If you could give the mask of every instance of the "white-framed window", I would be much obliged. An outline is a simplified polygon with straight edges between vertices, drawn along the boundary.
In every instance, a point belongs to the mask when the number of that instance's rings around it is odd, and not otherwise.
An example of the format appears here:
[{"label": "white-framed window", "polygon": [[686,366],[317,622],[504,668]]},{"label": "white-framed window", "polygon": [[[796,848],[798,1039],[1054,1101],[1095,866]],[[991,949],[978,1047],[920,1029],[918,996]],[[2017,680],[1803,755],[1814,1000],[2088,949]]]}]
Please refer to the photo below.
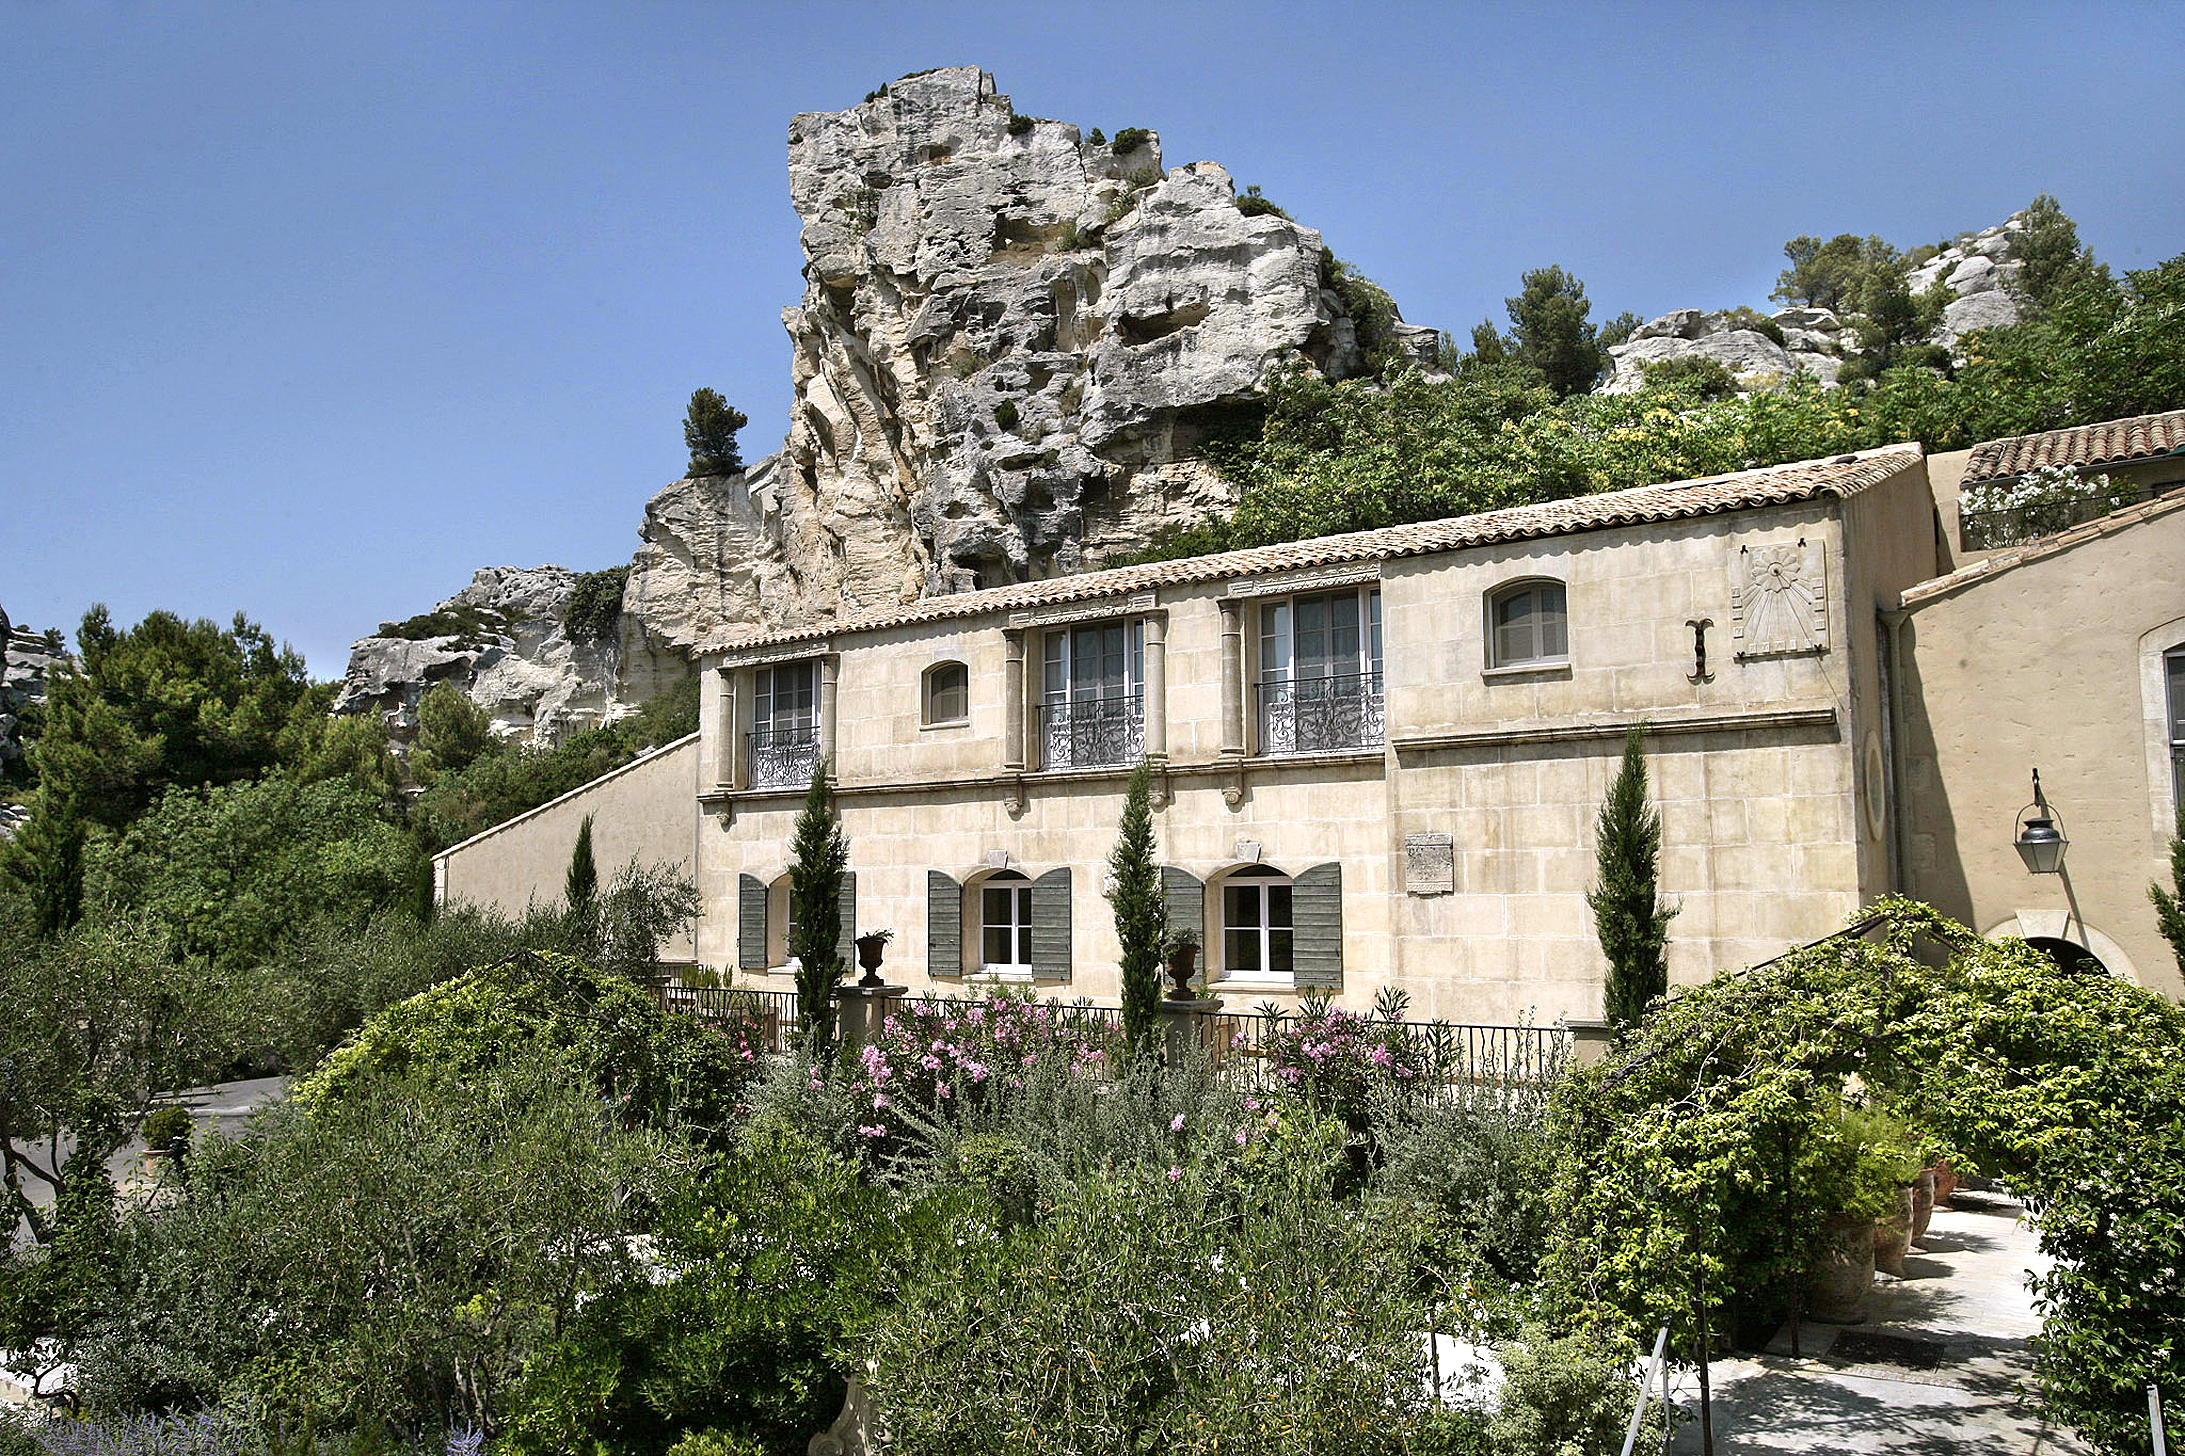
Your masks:
[{"label": "white-framed window", "polygon": [[1265,601],[1259,608],[1257,719],[1260,752],[1273,754],[1364,747],[1381,743],[1385,735],[1381,594],[1377,586]]},{"label": "white-framed window", "polygon": [[1562,582],[1550,579],[1534,579],[1505,585],[1489,595],[1487,604],[1489,668],[1554,664],[1568,661],[1566,593]]},{"label": "white-framed window", "polygon": [[929,727],[957,724],[969,720],[969,683],[968,668],[963,662],[947,661],[930,666],[924,674],[922,724]]},{"label": "white-framed window", "polygon": [[755,786],[788,786],[809,782],[818,757],[818,663],[809,660],[757,668],[754,689],[753,725],[750,737],[752,781]]},{"label": "white-framed window", "polygon": [[1113,620],[1050,630],[1043,635],[1040,741],[1042,767],[1135,763],[1144,753],[1143,621]]},{"label": "white-framed window", "polygon": [[1032,941],[1033,887],[1031,880],[1018,872],[1003,870],[978,885],[980,971],[988,974],[1029,977],[1033,974]]},{"label": "white-framed window", "polygon": [[2185,812],[2185,644],[2166,652],[2164,660],[2168,735],[2169,742],[2174,812]]},{"label": "white-framed window", "polygon": [[1293,884],[1290,877],[1268,866],[1249,866],[1232,872],[1221,882],[1221,949],[1220,978],[1250,981],[1278,981],[1292,979],[1295,968],[1293,949]]}]

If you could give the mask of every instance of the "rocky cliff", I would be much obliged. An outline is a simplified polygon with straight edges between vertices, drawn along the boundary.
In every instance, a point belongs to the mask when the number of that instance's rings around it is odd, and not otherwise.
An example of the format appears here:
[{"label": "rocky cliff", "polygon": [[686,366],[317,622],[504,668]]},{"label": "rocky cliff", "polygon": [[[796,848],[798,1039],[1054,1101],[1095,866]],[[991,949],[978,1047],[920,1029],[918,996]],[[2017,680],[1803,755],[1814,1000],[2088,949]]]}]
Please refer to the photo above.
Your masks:
[{"label": "rocky cliff", "polygon": [[[0,783],[23,781],[24,767],[21,761],[30,744],[29,730],[45,700],[48,680],[57,666],[72,659],[59,643],[58,636],[13,626],[4,610],[0,610]],[[9,836],[28,812],[16,805],[0,801],[0,838]]]},{"label": "rocky cliff", "polygon": [[[1612,372],[1600,388],[1607,393],[1633,393],[1643,386],[1645,365],[1683,357],[1709,358],[1721,362],[1744,389],[1765,389],[1801,373],[1832,385],[1853,343],[1849,321],[1824,308],[1797,305],[1764,317],[1751,310],[1676,310],[1641,325],[1626,342],[1611,346]],[[1907,287],[1916,298],[1940,283],[1951,295],[1930,341],[1957,353],[1961,337],[1975,329],[2008,326],[2018,321],[2020,308],[2008,285],[2021,268],[2016,247],[2026,224],[2022,213],[1997,226],[1963,236],[1905,273]]]},{"label": "rocky cliff", "polygon": [[[804,299],[785,312],[795,395],[784,448],[738,475],[678,480],[648,503],[612,649],[588,655],[542,628],[536,657],[521,632],[484,642],[374,638],[358,644],[341,706],[399,711],[441,676],[459,677],[507,729],[551,733],[637,702],[689,670],[685,649],[737,626],[800,624],[871,605],[1087,569],[1143,546],[1156,529],[1231,503],[1229,486],[1195,458],[1197,444],[1253,396],[1270,366],[1294,361],[1337,378],[1362,370],[1365,358],[1318,233],[1268,209],[1240,210],[1230,174],[1208,161],[1165,170],[1156,133],[1134,129],[1097,141],[1069,123],[1020,114],[983,70],[957,67],[895,81],[849,111],[798,115],[789,129],[790,192],[803,225]],[[1430,360],[1435,333],[1398,322],[1386,345]],[[501,601],[505,571],[458,594]]]}]

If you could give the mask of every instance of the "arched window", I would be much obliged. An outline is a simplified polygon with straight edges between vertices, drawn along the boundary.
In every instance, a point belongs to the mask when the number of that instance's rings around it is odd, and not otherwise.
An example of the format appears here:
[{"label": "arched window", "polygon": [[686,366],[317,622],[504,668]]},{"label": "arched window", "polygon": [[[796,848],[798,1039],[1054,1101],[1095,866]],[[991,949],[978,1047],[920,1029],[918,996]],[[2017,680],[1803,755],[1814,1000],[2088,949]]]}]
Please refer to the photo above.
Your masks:
[{"label": "arched window", "polygon": [[1222,952],[1219,973],[1222,979],[1270,980],[1291,978],[1294,973],[1292,899],[1292,879],[1272,867],[1253,865],[1235,871],[1224,879],[1221,886]]},{"label": "arched window", "polygon": [[960,724],[968,720],[969,692],[968,669],[962,662],[946,661],[932,665],[924,675],[922,723],[928,727]]},{"label": "arched window", "polygon": [[2185,644],[2167,652],[2164,659],[2168,737],[2173,789],[2173,812],[2185,813]]},{"label": "arched window", "polygon": [[1548,579],[1532,579],[1500,587],[1487,599],[1489,668],[1552,664],[1568,661],[1566,597],[1563,583]]},{"label": "arched window", "polygon": [[984,973],[1011,976],[1033,975],[1032,929],[1033,911],[1033,883],[1026,875],[1010,870],[999,871],[978,885],[980,969]]}]

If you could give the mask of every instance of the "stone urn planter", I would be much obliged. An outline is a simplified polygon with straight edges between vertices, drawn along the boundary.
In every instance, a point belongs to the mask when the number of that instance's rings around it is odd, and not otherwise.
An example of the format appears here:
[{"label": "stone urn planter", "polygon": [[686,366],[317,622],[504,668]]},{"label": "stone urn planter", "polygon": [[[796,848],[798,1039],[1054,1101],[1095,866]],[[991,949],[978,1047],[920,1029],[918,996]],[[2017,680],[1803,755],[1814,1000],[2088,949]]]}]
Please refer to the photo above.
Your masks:
[{"label": "stone urn planter", "polygon": [[880,971],[883,963],[885,947],[892,938],[892,930],[878,930],[856,936],[855,942],[859,963],[864,973],[857,984],[867,987],[876,987],[884,984]]},{"label": "stone urn planter", "polygon": [[1937,1169],[1924,1169],[1913,1185],[1911,1237],[1914,1243],[1919,1243],[1923,1238],[1929,1225],[1936,1202]]},{"label": "stone urn planter", "polygon": [[1914,1187],[1908,1186],[1903,1189],[1895,1207],[1887,1214],[1873,1221],[1872,1240],[1875,1267],[1897,1278],[1907,1277],[1903,1262],[1911,1246],[1915,1199]]},{"label": "stone urn planter", "polygon": [[1174,1001],[1192,1001],[1196,999],[1193,987],[1196,960],[1199,949],[1199,939],[1196,933],[1186,930],[1170,930],[1163,938],[1163,953],[1166,963],[1166,974],[1171,983],[1166,993],[1167,999]]},{"label": "stone urn planter", "polygon": [[1937,1207],[1951,1206],[1951,1200],[1958,1185],[1958,1177],[1949,1159],[1940,1159],[1935,1166],[1934,1202]]},{"label": "stone urn planter", "polygon": [[1822,1228],[1809,1289],[1808,1316],[1827,1323],[1852,1324],[1863,1322],[1863,1301],[1874,1275],[1874,1221],[1866,1217],[1840,1213],[1831,1215]]}]

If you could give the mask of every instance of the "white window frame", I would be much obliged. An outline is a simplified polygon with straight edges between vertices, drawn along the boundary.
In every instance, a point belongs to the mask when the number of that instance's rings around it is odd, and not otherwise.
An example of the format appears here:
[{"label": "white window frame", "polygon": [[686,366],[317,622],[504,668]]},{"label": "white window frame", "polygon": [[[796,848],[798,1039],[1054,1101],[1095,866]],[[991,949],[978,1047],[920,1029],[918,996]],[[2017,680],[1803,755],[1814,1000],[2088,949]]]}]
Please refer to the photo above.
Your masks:
[{"label": "white window frame", "polygon": [[[1302,695],[1298,683],[1356,677],[1367,695],[1379,699],[1384,685],[1384,640],[1381,587],[1377,582],[1361,586],[1264,600],[1258,606],[1253,716],[1259,754],[1328,751],[1322,748],[1271,747],[1269,696],[1287,687],[1293,712]],[[1304,678],[1299,677],[1298,620],[1302,604],[1349,599],[1356,601],[1355,642],[1348,655],[1334,651],[1332,641],[1340,631],[1332,616],[1321,632],[1331,640],[1329,650],[1314,660],[1325,670]],[[1336,750],[1368,747],[1385,740],[1385,724],[1380,735],[1359,734],[1370,741],[1352,745],[1335,745]],[[1334,670],[1348,663],[1348,671]]]},{"label": "white window frame", "polygon": [[[1144,618],[1102,619],[1052,627],[1040,635],[1039,747],[1043,769],[1134,763],[1142,751],[1144,728]],[[1136,731],[1125,730],[1125,738],[1138,744],[1139,752],[1124,752],[1118,756],[1080,759],[1072,752],[1066,759],[1049,751],[1058,739],[1052,716],[1059,707],[1073,712],[1081,705],[1127,703]],[[1117,629],[1123,632],[1121,692],[1108,691],[1110,680],[1104,676],[1091,680],[1089,687],[1079,682],[1078,638],[1080,633],[1105,632]]]},{"label": "white window frame", "polygon": [[[971,885],[977,911],[975,918],[979,964],[976,974],[1007,980],[1031,980],[1034,974],[1032,958],[1032,878],[1014,871],[1003,871]],[[1003,935],[1021,959],[997,961],[988,959],[990,931]],[[989,894],[1005,896],[1012,916],[1002,923],[988,920]]]},{"label": "white window frame", "polygon": [[[1294,919],[1294,879],[1271,866],[1247,866],[1219,877],[1215,910],[1220,960],[1213,970],[1214,981],[1239,987],[1280,989],[1295,986]],[[1232,894],[1249,897],[1256,905],[1255,924],[1232,923]],[[1233,937],[1244,937],[1253,947],[1256,967],[1241,967],[1232,963]],[[1282,890],[1283,917],[1291,923],[1275,925],[1273,890]],[[1289,969],[1274,969],[1275,960],[1288,960]]]},{"label": "white window frame", "polygon": [[[968,723],[970,714],[970,675],[968,665],[958,660],[948,660],[931,664],[923,674],[921,698],[922,727],[957,727]],[[944,717],[936,707],[939,680],[943,674],[952,672],[962,674],[963,710]]]},{"label": "white window frame", "polygon": [[2164,652],[2162,659],[2172,795],[2172,814],[2185,813],[2185,643]]},{"label": "white window frame", "polygon": [[[1528,577],[1502,584],[1487,594],[1485,605],[1485,644],[1488,670],[1529,669],[1562,666],[1569,664],[1570,620],[1567,583],[1554,577]],[[1525,652],[1504,652],[1503,620],[1506,609],[1521,598],[1535,598],[1535,604],[1529,615],[1530,642]],[[1543,613],[1536,598],[1550,588],[1558,596],[1560,608],[1555,628],[1561,639],[1558,651],[1548,651],[1544,640]]]}]

